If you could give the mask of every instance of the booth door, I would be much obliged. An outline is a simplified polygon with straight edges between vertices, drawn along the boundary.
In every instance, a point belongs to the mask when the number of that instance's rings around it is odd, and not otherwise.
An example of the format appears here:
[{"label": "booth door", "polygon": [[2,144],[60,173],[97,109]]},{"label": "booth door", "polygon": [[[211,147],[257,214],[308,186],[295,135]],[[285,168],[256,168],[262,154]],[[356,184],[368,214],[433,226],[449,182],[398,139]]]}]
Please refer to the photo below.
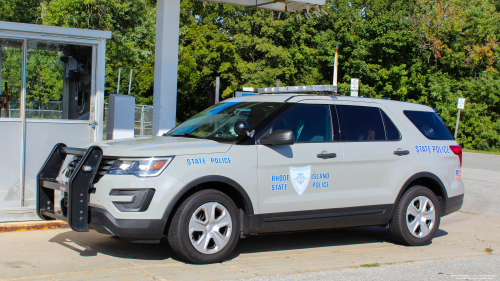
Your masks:
[{"label": "booth door", "polygon": [[0,83],[1,87],[0,94],[0,210],[20,207],[21,193],[20,185],[21,183],[21,175],[22,121],[20,118],[20,111],[22,62],[23,40],[4,38],[0,38]]},{"label": "booth door", "polygon": [[89,123],[89,118],[91,111],[94,67],[93,46],[87,46],[28,40],[26,77],[27,81],[26,102],[26,148],[24,202],[25,206],[34,206],[36,195],[36,175],[55,144],[63,143],[71,147],[83,147],[92,141],[93,130]]}]

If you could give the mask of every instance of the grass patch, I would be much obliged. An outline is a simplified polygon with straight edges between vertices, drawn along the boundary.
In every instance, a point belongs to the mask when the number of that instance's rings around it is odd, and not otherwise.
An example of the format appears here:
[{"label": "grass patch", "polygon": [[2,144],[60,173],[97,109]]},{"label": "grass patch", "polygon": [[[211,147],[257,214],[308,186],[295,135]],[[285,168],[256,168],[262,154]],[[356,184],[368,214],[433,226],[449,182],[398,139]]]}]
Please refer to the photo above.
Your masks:
[{"label": "grass patch", "polygon": [[385,265],[392,265],[396,263],[394,262],[389,262],[385,263]]},{"label": "grass patch", "polygon": [[493,251],[493,249],[489,248],[485,248],[485,252],[490,253],[494,252]]},{"label": "grass patch", "polygon": [[373,263],[371,264],[365,264],[359,266],[361,267],[378,267],[381,265],[378,263]]},{"label": "grass patch", "polygon": [[484,151],[469,149],[463,148],[464,153],[465,152],[480,153],[487,154],[500,155],[500,152],[488,151]]},{"label": "grass patch", "polygon": [[409,261],[404,261],[407,263],[415,262],[412,260],[407,260]]}]

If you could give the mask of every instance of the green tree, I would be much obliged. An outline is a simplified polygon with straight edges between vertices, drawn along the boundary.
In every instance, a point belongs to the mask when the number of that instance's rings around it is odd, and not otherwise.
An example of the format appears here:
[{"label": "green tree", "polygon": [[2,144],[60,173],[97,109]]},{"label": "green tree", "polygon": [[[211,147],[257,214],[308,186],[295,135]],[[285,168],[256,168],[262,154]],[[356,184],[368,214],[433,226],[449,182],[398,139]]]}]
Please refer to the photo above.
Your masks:
[{"label": "green tree", "polygon": [[41,17],[41,12],[40,5],[38,0],[0,0],[0,20],[3,21],[11,22],[30,23],[35,24]]}]

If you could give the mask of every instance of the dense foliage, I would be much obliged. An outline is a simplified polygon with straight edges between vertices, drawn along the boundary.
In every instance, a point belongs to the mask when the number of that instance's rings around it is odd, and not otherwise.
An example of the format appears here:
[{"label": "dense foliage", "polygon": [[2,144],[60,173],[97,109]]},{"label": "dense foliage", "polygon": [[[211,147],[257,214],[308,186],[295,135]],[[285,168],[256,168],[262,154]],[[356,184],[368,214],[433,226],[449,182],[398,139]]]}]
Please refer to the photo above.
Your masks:
[{"label": "dense foliage", "polygon": [[[215,84],[215,76],[221,76],[221,98],[233,97],[235,91],[245,86],[261,87],[274,85],[277,74],[284,74],[286,78],[282,83],[286,85],[321,84],[331,83],[335,46],[340,48],[340,67],[339,80],[341,92],[348,94],[350,77],[360,78],[362,94],[371,97],[387,97],[391,99],[421,103],[436,108],[450,131],[454,132],[457,111],[456,106],[458,96],[467,98],[466,109],[462,111],[458,142],[468,148],[500,151],[500,34],[500,0],[462,0],[330,0],[325,8],[329,14],[315,19],[290,20],[290,14],[282,13],[279,20],[276,12],[191,0],[181,0],[181,9],[178,84],[178,120],[182,121],[209,106],[209,88]],[[132,67],[136,74],[133,83],[133,93],[140,104],[152,104],[155,27],[155,0],[48,0],[42,1],[0,0],[0,20],[106,30],[113,31],[113,39],[107,42],[106,94],[116,92],[118,67],[126,74]],[[122,91],[127,91],[128,75],[122,75]]]}]

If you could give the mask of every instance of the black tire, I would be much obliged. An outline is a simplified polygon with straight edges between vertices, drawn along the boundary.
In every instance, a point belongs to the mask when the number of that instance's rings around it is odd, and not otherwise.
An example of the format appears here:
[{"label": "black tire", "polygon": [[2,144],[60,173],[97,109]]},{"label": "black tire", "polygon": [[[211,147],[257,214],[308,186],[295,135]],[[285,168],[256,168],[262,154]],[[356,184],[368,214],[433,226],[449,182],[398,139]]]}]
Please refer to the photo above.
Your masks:
[{"label": "black tire", "polygon": [[[392,239],[401,244],[411,246],[421,246],[430,244],[432,240],[435,236],[439,228],[441,215],[441,209],[436,195],[429,189],[423,186],[414,186],[407,190],[398,203],[393,217],[389,225],[389,233]],[[421,200],[417,200],[419,196],[427,197],[432,203],[435,216],[434,221],[431,222],[427,221],[426,225],[432,223],[433,223],[429,233],[422,237],[417,237],[413,234],[410,231],[407,221],[413,221],[413,215],[407,213],[408,208],[412,202],[419,206]],[[419,228],[417,227],[417,231],[413,232],[418,235]],[[427,207],[431,206],[427,203]]]},{"label": "black tire", "polygon": [[[239,218],[237,208],[232,200],[225,194],[216,190],[209,189],[200,191],[190,196],[180,205],[171,221],[168,232],[168,240],[172,250],[177,256],[186,261],[197,264],[205,264],[221,262],[232,253],[239,239]],[[189,232],[189,226],[191,218],[198,209],[205,204],[211,202],[215,202],[225,207],[231,217],[232,227],[230,236],[228,242],[218,252],[211,254],[206,254],[202,253],[195,248],[191,241],[192,238]]]}]

